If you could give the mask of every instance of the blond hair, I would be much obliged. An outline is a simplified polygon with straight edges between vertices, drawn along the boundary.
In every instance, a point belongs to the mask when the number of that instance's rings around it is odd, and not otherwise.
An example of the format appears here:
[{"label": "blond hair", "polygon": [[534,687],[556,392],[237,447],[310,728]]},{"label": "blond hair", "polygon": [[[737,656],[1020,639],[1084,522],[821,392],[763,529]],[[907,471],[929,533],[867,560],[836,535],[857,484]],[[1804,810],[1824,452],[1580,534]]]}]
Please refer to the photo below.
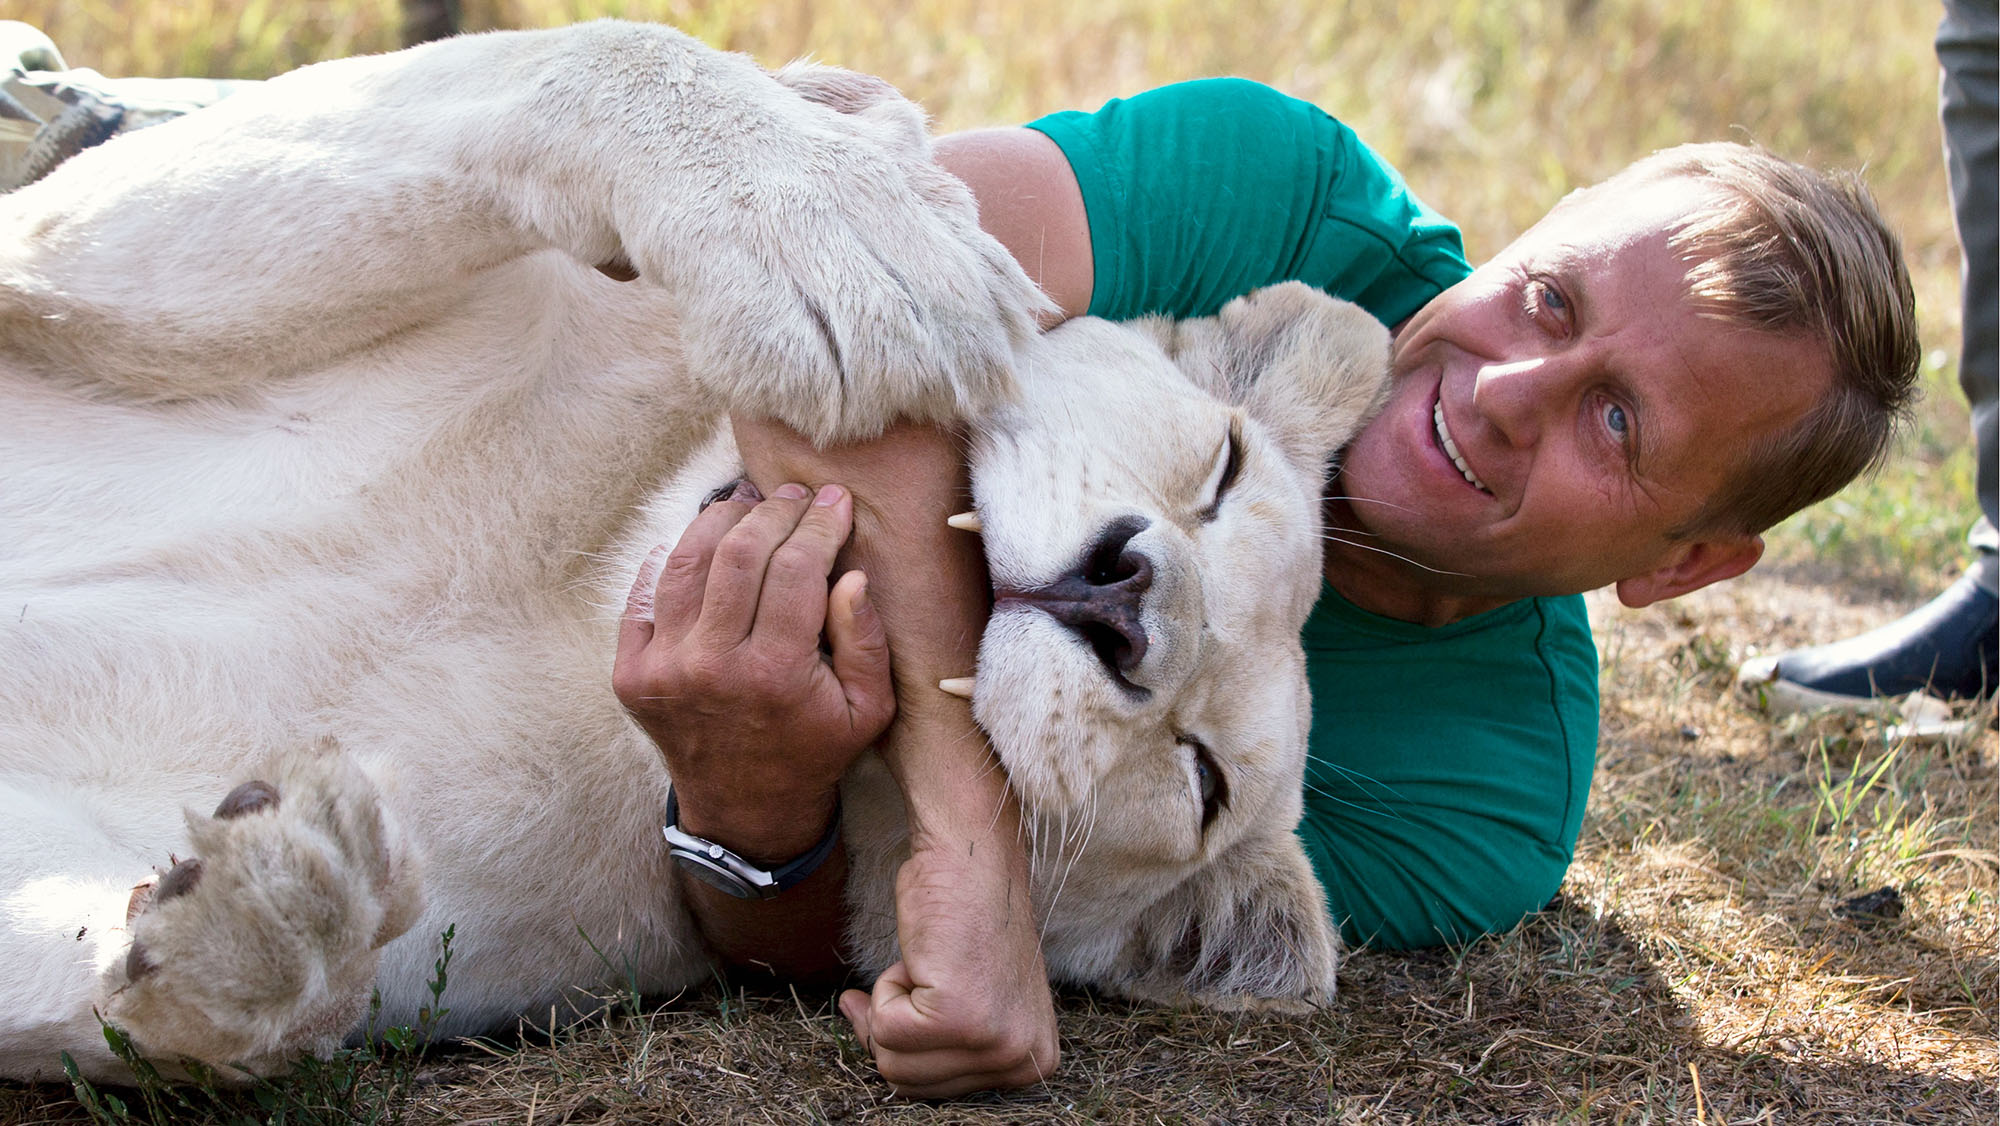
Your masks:
[{"label": "blond hair", "polygon": [[1795,512],[1832,494],[1883,459],[1913,400],[1920,356],[1912,286],[1899,244],[1856,175],[1823,173],[1739,143],[1699,143],[1670,148],[1638,161],[1597,187],[1682,177],[1712,189],[1684,218],[1669,243],[1688,262],[1689,296],[1707,313],[1730,323],[1779,334],[1804,334],[1821,343],[1833,376],[1825,397],[1788,429],[1754,443],[1717,494],[1687,523],[1670,533],[1676,538],[1758,534]]}]

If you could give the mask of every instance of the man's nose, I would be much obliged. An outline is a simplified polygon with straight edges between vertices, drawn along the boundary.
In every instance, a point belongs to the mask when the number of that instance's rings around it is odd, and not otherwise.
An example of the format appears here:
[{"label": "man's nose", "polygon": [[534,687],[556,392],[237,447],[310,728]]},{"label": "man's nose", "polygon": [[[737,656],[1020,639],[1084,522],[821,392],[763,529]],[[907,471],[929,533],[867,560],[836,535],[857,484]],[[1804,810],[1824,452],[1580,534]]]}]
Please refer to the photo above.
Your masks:
[{"label": "man's nose", "polygon": [[1547,411],[1556,403],[1561,376],[1560,365],[1545,356],[1487,364],[1481,367],[1475,378],[1473,401],[1481,416],[1506,443],[1519,447],[1531,446],[1537,439]]}]

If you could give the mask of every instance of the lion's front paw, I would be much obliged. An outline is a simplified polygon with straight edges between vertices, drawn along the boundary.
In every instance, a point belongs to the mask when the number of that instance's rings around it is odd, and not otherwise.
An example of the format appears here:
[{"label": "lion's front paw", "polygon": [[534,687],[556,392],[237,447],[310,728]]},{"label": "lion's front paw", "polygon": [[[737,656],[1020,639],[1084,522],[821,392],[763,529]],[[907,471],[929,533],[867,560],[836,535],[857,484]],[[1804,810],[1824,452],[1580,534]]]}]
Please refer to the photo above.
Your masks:
[{"label": "lion's front paw", "polygon": [[897,99],[869,101],[861,113],[841,113],[820,104],[797,107],[808,124],[735,155],[747,167],[743,187],[729,199],[700,201],[702,242],[680,257],[687,267],[669,281],[681,297],[688,369],[732,411],[778,418],[819,443],[870,437],[896,417],[942,422],[972,417],[1013,394],[1013,350],[1031,339],[1046,301],[1004,249],[979,228],[975,204],[966,188],[931,162],[914,109]]},{"label": "lion's front paw", "polygon": [[305,1053],[329,1053],[365,1012],[381,946],[413,923],[421,904],[416,865],[387,822],[375,789],[358,767],[325,745],[282,764],[278,784],[253,781],[233,789],[210,816],[188,815],[193,857],[179,859],[149,888],[135,889],[129,953],[104,1005],[103,1018],[125,1029],[146,1055],[169,1060],[185,1057],[215,1066],[239,1065],[257,1073],[277,1068]]}]

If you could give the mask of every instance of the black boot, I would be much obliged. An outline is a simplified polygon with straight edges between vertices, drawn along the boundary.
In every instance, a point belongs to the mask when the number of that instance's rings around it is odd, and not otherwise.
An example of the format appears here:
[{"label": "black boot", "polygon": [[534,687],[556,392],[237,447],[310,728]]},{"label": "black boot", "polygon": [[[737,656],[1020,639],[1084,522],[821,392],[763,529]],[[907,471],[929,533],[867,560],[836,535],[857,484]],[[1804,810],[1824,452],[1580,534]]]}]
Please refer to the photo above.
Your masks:
[{"label": "black boot", "polygon": [[1780,713],[1826,707],[1858,708],[1872,705],[1878,698],[1899,696],[1921,690],[1947,699],[1978,699],[1992,695],[2000,674],[2000,601],[1968,573],[1935,599],[1899,619],[1862,635],[1827,644],[1745,661],[1737,681],[1772,711]]}]

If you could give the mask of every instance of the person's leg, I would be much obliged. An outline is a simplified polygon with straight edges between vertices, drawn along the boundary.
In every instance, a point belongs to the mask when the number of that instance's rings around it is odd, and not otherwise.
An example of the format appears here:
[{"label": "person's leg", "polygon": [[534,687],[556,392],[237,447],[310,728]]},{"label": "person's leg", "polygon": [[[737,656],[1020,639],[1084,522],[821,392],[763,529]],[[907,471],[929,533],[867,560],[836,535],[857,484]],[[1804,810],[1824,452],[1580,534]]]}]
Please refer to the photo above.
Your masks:
[{"label": "person's leg", "polygon": [[1951,193],[1963,257],[1963,321],[1961,383],[1970,403],[1977,456],[1977,492],[1983,515],[1968,537],[1976,557],[1965,575],[1934,600],[1902,618],[1854,638],[1746,662],[1739,679],[1756,689],[1774,710],[1851,705],[1926,688],[1937,695],[1965,698],[1991,695],[1999,673],[2000,598],[1995,597],[1999,515],[1996,510],[1996,348],[2000,317],[2000,246],[1996,246],[1996,148],[2000,148],[2000,127],[1996,118],[1996,0],[1947,0],[1936,44],[1942,70],[1940,102]]},{"label": "person's leg", "polygon": [[1938,50],[1942,65],[1941,106],[1951,190],[1962,253],[1963,313],[1961,384],[1970,404],[1977,455],[1977,492],[1984,517],[1968,536],[1979,557],[1972,574],[1988,595],[2000,590],[2000,472],[2000,354],[2000,211],[1995,182],[2000,180],[2000,124],[1996,124],[1996,38],[1995,0],[1946,0],[1946,19],[1940,28]]}]

